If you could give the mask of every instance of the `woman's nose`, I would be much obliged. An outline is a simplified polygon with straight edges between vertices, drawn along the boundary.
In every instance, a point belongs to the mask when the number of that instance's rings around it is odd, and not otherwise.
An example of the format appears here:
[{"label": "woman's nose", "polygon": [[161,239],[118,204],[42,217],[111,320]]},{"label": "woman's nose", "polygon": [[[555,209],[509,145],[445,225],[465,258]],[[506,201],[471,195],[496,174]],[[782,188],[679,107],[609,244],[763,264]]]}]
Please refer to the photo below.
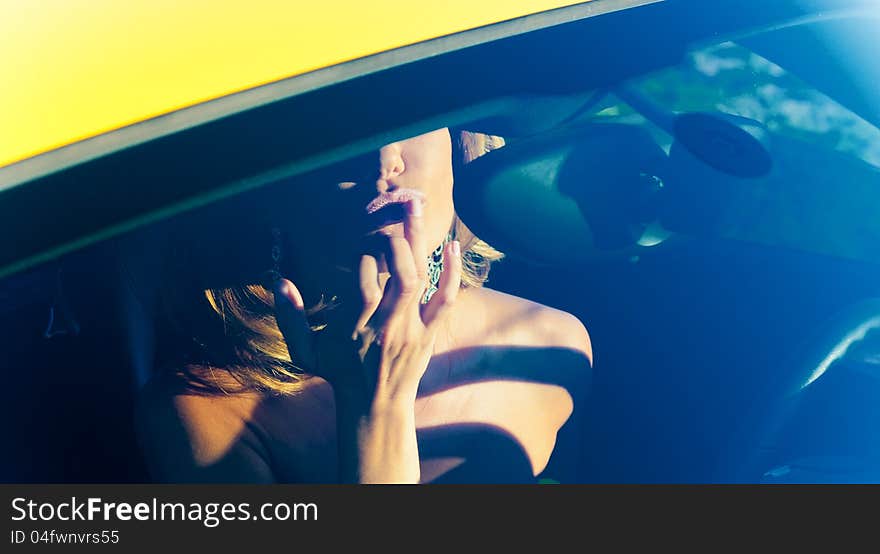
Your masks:
[{"label": "woman's nose", "polygon": [[401,154],[401,150],[398,144],[393,144],[387,145],[380,150],[380,166],[379,177],[380,181],[387,181],[402,173],[405,169],[404,163]]}]

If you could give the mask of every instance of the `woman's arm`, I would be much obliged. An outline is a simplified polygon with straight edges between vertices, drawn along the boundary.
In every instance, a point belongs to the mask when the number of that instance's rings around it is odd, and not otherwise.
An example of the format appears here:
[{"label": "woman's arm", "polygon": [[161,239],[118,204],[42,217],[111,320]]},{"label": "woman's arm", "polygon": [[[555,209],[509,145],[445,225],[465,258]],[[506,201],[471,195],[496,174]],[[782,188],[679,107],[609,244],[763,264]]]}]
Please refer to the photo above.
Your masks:
[{"label": "woman's arm", "polygon": [[340,478],[343,482],[370,483],[418,483],[420,478],[419,454],[417,449],[414,415],[414,400],[385,398],[380,395],[375,396],[371,402],[358,394],[336,393],[336,402],[339,463]]},{"label": "woman's arm", "polygon": [[[420,303],[427,280],[427,250],[422,232],[421,199],[415,198],[408,203],[403,237],[389,237],[384,254],[389,274],[379,274],[376,253],[363,254],[359,268],[359,284],[364,306],[354,325],[354,334],[338,331],[351,328],[351,323],[335,322],[335,332],[320,331],[317,342],[309,329],[302,296],[290,280],[280,279],[274,284],[276,318],[296,364],[324,378],[333,386],[336,402],[340,478],[345,482],[376,483],[419,483],[420,471],[415,425],[414,406],[419,383],[431,357],[437,331],[448,316],[461,284],[461,252],[457,240],[447,244],[443,252],[444,268],[437,290],[426,305]],[[340,356],[338,350],[346,348],[346,343],[357,346],[357,356]]]}]

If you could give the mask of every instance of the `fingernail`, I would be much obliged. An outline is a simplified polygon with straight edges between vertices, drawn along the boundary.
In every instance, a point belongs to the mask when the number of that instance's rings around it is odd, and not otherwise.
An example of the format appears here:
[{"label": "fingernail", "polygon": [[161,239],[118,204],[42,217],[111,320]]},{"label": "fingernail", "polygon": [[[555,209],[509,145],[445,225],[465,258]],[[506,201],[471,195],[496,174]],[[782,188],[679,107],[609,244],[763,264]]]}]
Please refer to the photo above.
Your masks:
[{"label": "fingernail", "polygon": [[304,309],[304,305],[301,297],[297,290],[288,282],[280,278],[276,283],[275,290],[275,294],[283,295],[296,309]]},{"label": "fingernail", "polygon": [[454,255],[456,256],[460,256],[461,252],[460,251],[460,242],[457,240],[453,241],[452,242],[452,250]]},{"label": "fingernail", "polygon": [[422,199],[418,197],[414,197],[407,202],[407,210],[409,215],[415,217],[421,217],[423,212],[423,208]]},{"label": "fingernail", "polygon": [[289,288],[285,282],[281,279],[277,279],[274,283],[274,293],[277,295],[281,295],[289,298],[290,296]]},{"label": "fingernail", "polygon": [[287,290],[287,284],[283,281],[282,281],[280,276],[272,277],[272,291],[276,294],[285,294]]}]

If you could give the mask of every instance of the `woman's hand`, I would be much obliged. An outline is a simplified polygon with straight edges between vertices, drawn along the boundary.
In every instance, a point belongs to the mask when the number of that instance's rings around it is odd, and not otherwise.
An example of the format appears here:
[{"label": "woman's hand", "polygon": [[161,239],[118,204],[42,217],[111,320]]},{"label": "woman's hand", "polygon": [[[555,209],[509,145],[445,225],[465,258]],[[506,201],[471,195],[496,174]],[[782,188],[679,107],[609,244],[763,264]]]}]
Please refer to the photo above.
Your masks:
[{"label": "woman's hand", "polygon": [[[321,331],[313,333],[309,327],[301,294],[292,282],[282,278],[275,286],[276,319],[287,343],[294,364],[308,372],[326,378],[335,389],[342,473],[357,471],[357,480],[373,482],[418,482],[418,465],[413,408],[418,386],[431,358],[438,330],[447,319],[460,287],[462,261],[457,240],[446,245],[443,253],[444,267],[437,290],[426,305],[421,304],[427,282],[427,247],[423,232],[421,199],[416,198],[407,203],[403,237],[388,236],[383,255],[389,272],[380,272],[381,255],[366,252],[360,257],[359,272],[360,308],[356,318],[346,324],[344,310]],[[353,467],[351,448],[356,449],[357,467]]]},{"label": "woman's hand", "polygon": [[[384,237],[383,252],[362,253],[359,263],[359,302],[353,307],[347,299],[341,309],[330,309],[327,328],[316,333],[310,330],[301,293],[291,281],[281,278],[275,285],[276,318],[289,350],[293,363],[308,373],[321,376],[335,386],[348,390],[364,387],[396,397],[408,393],[414,394],[432,353],[437,331],[446,319],[458,293],[461,281],[461,256],[457,240],[447,244],[443,253],[444,267],[437,290],[426,305],[421,304],[427,282],[428,251],[423,233],[421,200],[416,198],[407,203],[403,237]],[[379,265],[383,257],[389,272],[379,272]],[[360,367],[350,367],[355,363],[354,352]]]}]

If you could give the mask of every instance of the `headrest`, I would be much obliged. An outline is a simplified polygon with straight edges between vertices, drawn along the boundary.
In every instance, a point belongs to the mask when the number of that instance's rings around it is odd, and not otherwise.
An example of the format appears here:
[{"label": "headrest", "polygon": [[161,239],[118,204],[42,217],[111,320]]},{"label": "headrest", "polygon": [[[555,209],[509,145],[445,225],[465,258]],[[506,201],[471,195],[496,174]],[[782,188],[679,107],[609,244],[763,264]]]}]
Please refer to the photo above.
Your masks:
[{"label": "headrest", "polygon": [[555,129],[576,118],[608,93],[604,90],[596,91],[591,90],[565,94],[526,94],[505,98],[500,109],[492,115],[473,120],[457,126],[464,129],[503,137],[508,140],[540,134]]},{"label": "headrest", "polygon": [[537,136],[508,141],[505,147],[491,152],[462,167],[457,174],[454,189],[456,208],[464,223],[479,236],[500,250],[538,263],[562,264],[579,261],[634,246],[642,235],[646,225],[653,218],[651,197],[657,184],[655,177],[665,162],[666,154],[644,128],[622,124],[594,124],[554,130]]}]

